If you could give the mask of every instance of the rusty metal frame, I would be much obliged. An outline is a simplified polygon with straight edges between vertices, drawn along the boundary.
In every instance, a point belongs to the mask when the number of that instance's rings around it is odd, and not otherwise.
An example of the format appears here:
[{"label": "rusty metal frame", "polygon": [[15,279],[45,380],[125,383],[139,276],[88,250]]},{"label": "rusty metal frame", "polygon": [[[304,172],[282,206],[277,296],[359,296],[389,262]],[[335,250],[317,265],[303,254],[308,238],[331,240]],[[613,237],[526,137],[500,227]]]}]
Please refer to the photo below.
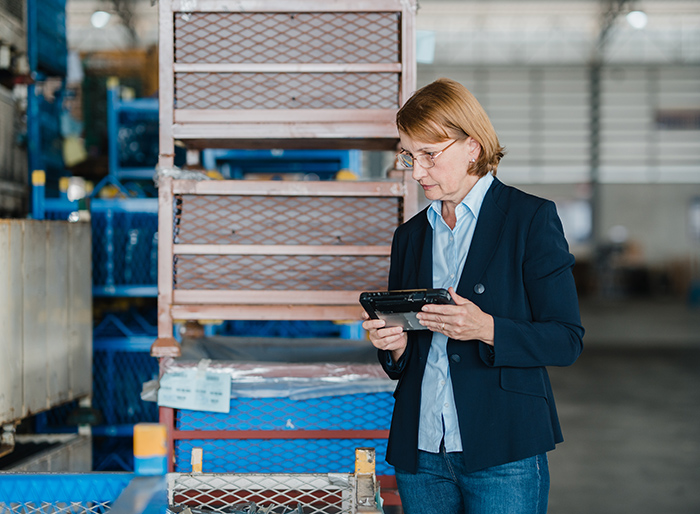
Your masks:
[{"label": "rusty metal frame", "polygon": [[[337,148],[394,149],[398,141],[394,120],[395,111],[408,99],[415,87],[416,68],[415,59],[415,0],[249,0],[245,1],[223,0],[163,0],[159,2],[160,144],[160,166],[168,168],[173,166],[174,140],[184,140],[189,148],[204,148],[214,140],[217,147],[222,146],[242,148],[298,148],[300,140],[311,141],[318,148]],[[399,39],[399,62],[363,63],[338,62],[334,63],[176,63],[174,45],[177,35],[172,19],[176,14],[209,13],[345,13],[398,13],[400,18]],[[385,109],[204,109],[175,109],[175,73],[324,73],[328,74],[343,73],[387,73],[399,75],[399,92],[395,108]]]},{"label": "rusty metal frame", "polygon": [[162,179],[159,188],[158,295],[158,339],[152,348],[153,356],[179,356],[179,347],[173,336],[174,320],[267,319],[292,320],[360,320],[361,310],[358,300],[361,289],[336,291],[317,290],[178,290],[173,287],[174,263],[178,255],[245,255],[268,256],[291,255],[330,256],[385,256],[388,262],[390,251],[390,240],[384,245],[339,245],[199,244],[177,244],[174,237],[174,199],[176,195],[256,196],[345,197],[391,197],[401,199],[396,217],[397,225],[411,217],[417,211],[417,191],[408,171],[399,174],[400,179],[370,182],[212,181],[199,181]]}]

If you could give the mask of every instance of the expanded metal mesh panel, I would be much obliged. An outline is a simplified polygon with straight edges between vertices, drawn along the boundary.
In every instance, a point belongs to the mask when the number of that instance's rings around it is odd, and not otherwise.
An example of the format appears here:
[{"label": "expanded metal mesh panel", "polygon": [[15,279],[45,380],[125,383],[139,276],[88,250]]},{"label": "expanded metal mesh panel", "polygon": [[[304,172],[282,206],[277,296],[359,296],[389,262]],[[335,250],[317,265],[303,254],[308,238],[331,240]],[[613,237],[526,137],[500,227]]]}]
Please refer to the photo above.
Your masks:
[{"label": "expanded metal mesh panel", "polygon": [[376,475],[394,475],[394,469],[384,461],[388,439],[332,439],[248,439],[244,440],[226,439],[209,440],[197,439],[175,441],[175,472],[191,472],[191,453],[193,448],[203,448],[203,472],[208,473],[237,473],[241,472],[258,473],[342,473],[354,470],[355,449],[361,447],[374,447],[377,455],[376,468]]},{"label": "expanded metal mesh panel", "polygon": [[351,514],[356,513],[354,477],[344,475],[335,479],[317,473],[304,475],[300,474],[291,474],[271,476],[265,475],[183,475],[175,478],[171,475],[169,487],[169,496],[175,506],[184,506],[195,507],[207,512],[264,512],[272,514]]},{"label": "expanded metal mesh panel", "polygon": [[320,197],[177,195],[175,199],[175,243],[191,244],[318,245],[389,245],[399,221],[401,199],[397,198],[365,197]]},{"label": "expanded metal mesh panel", "polygon": [[7,473],[0,478],[0,514],[16,513],[20,514],[52,514],[67,513],[96,514],[109,512],[111,505],[128,485],[134,475],[122,473],[99,473],[77,474],[45,473],[29,474],[17,473]]},{"label": "expanded metal mesh panel", "polygon": [[97,502],[37,502],[17,503],[7,504],[0,502],[0,514],[98,514],[106,513],[110,511],[110,502],[101,503]]},{"label": "expanded metal mesh panel", "polygon": [[174,288],[181,290],[203,289],[208,290],[316,290],[345,291],[385,289],[389,268],[389,258],[384,256],[321,256],[299,255],[252,255],[248,256],[206,255],[179,255],[174,261]]},{"label": "expanded metal mesh panel", "polygon": [[231,398],[231,409],[229,413],[220,413],[185,410],[178,410],[176,417],[176,428],[181,431],[196,430],[283,430],[287,429],[310,430],[388,430],[394,403],[392,393],[353,394],[297,400],[286,398]]},{"label": "expanded metal mesh panel", "polygon": [[24,15],[23,0],[0,0],[0,14],[7,14],[15,18],[17,21],[22,22],[24,21]]},{"label": "expanded metal mesh panel", "polygon": [[180,109],[217,109],[230,110],[253,109],[396,109],[399,102],[399,75],[394,73],[175,73],[175,108]]},{"label": "expanded metal mesh panel", "polygon": [[180,63],[314,63],[365,63],[398,62],[400,54],[400,19],[398,13],[199,13],[174,13],[175,40],[174,44],[175,62]]}]

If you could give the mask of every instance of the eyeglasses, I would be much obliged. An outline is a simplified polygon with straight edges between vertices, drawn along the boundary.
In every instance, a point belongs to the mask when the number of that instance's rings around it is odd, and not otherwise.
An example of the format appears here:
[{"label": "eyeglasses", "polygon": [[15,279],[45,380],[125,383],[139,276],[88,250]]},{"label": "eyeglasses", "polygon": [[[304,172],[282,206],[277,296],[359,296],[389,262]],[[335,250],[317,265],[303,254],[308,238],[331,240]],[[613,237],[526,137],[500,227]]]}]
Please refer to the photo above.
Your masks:
[{"label": "eyeglasses", "polygon": [[423,169],[429,169],[435,166],[435,159],[444,152],[458,140],[454,140],[444,148],[442,150],[435,152],[422,152],[414,156],[403,149],[397,156],[399,161],[404,167],[412,168],[414,164],[414,159]]}]

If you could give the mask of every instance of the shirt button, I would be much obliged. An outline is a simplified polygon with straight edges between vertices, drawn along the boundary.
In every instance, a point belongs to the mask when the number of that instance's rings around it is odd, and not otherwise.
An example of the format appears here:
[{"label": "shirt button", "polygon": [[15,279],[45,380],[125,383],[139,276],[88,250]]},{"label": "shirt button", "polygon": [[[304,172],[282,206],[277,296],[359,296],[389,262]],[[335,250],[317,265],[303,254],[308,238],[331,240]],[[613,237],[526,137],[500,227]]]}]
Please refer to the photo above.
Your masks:
[{"label": "shirt button", "polygon": [[446,382],[443,380],[441,380],[440,385],[444,386]]},{"label": "shirt button", "polygon": [[452,274],[451,273],[450,278],[454,278],[454,276],[456,275]]},{"label": "shirt button", "polygon": [[445,408],[448,408],[449,406],[448,402],[447,404],[446,402],[444,405]]}]

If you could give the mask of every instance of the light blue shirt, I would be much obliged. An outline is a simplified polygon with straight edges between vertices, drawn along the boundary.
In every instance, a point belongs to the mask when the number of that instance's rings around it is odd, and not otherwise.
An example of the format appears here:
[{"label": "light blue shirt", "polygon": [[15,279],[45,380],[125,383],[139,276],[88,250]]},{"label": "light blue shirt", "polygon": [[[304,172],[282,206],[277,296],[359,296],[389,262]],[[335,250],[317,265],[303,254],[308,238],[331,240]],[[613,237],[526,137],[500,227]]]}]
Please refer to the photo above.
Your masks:
[{"label": "light blue shirt", "polygon": [[[463,450],[461,441],[447,352],[447,336],[434,331],[424,374],[421,391],[420,415],[418,449],[438,454],[443,434],[446,452],[457,452]],[[489,173],[479,180],[456,209],[456,223],[454,229],[450,229],[441,215],[442,201],[433,201],[427,212],[428,219],[433,231],[433,288],[456,288],[467,258],[482,203],[486,193],[493,181],[493,176]]]}]

